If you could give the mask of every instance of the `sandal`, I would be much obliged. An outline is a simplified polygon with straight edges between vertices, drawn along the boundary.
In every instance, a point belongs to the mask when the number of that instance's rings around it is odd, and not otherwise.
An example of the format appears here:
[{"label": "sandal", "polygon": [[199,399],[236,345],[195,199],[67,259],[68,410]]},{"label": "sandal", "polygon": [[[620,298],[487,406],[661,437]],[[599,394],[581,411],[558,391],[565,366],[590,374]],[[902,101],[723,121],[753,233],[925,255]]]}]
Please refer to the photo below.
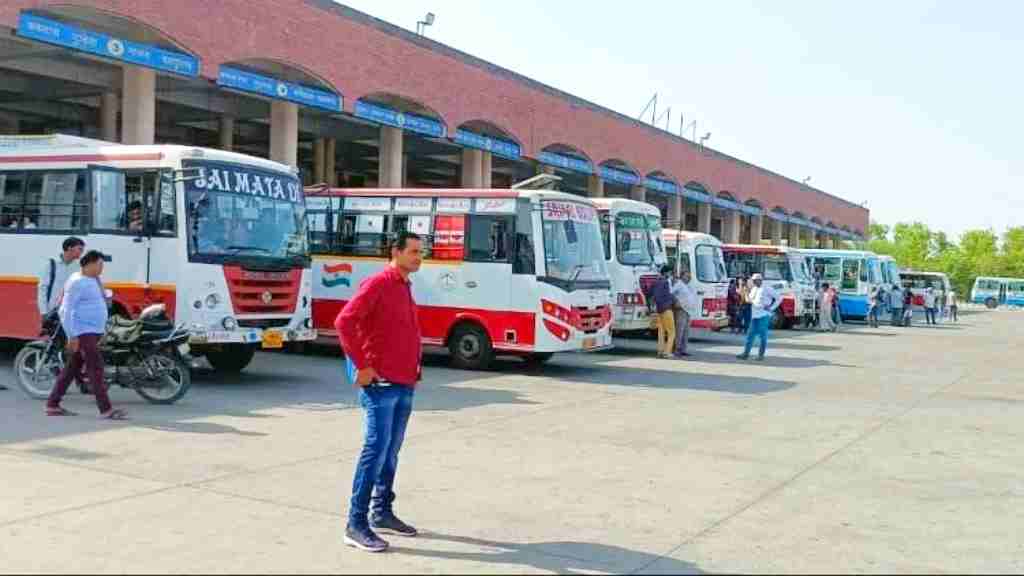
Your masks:
[{"label": "sandal", "polygon": [[47,406],[46,411],[46,416],[75,416],[78,414],[76,413],[61,407],[52,408]]},{"label": "sandal", "polygon": [[124,410],[118,409],[113,409],[109,411],[100,415],[101,419],[116,420],[127,420],[128,418],[127,414]]}]

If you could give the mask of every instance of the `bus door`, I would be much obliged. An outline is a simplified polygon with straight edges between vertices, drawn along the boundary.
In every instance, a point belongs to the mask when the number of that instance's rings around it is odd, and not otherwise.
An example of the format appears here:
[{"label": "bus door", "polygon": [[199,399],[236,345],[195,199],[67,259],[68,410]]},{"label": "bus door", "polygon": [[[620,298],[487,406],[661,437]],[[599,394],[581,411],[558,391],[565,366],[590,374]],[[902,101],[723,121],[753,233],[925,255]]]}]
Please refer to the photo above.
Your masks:
[{"label": "bus door", "polygon": [[[512,296],[512,283],[511,265],[513,261],[515,233],[515,214],[466,214],[465,219],[465,241],[464,262],[455,276],[459,285],[456,290],[465,296],[451,304],[461,307],[498,312],[509,309]],[[513,326],[500,322],[499,318],[508,316],[495,312],[482,318],[494,345],[508,344],[512,345],[523,344],[533,325]],[[510,203],[514,206],[515,200],[510,198]],[[527,306],[525,300],[522,305]]]},{"label": "bus door", "polygon": [[[90,166],[92,187],[93,213],[91,234],[87,241],[87,249],[98,249],[108,256],[103,275],[105,285],[115,291],[115,302],[121,305],[129,315],[137,314],[144,305],[144,288],[154,273],[150,258],[154,245],[146,230],[146,195],[155,195],[160,177],[159,171],[155,170],[130,173],[120,169],[98,166]],[[166,282],[172,282],[175,258],[164,256],[158,276]]]}]

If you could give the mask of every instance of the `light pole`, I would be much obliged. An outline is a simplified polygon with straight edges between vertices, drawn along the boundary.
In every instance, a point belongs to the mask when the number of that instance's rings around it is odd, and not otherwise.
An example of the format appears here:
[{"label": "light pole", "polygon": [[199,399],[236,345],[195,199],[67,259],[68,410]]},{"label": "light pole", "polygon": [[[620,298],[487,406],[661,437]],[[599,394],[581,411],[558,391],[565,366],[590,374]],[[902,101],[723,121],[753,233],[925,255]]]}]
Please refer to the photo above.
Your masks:
[{"label": "light pole", "polygon": [[802,180],[802,184],[806,186],[810,182],[811,178],[809,175],[808,177],[806,177]]},{"label": "light pole", "polygon": [[701,150],[703,150],[704,146],[704,142],[710,138],[712,133],[708,132],[700,138],[699,143]]},{"label": "light pole", "polygon": [[417,35],[423,35],[427,26],[431,26],[434,22],[435,18],[435,14],[431,12],[428,12],[423,20],[417,22]]}]

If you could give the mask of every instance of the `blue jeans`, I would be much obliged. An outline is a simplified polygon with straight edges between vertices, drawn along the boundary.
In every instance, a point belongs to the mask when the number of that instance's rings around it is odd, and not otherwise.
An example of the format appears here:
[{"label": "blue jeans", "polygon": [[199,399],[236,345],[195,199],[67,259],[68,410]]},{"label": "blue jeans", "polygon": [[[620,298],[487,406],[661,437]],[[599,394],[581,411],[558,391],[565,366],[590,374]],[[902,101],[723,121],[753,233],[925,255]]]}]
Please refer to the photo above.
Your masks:
[{"label": "blue jeans", "polygon": [[751,304],[743,304],[741,308],[741,327],[744,332],[749,331],[751,324],[752,312],[752,308]]},{"label": "blue jeans", "polygon": [[771,325],[772,314],[752,319],[747,335],[743,356],[749,356],[755,336],[760,336],[760,343],[759,356],[762,357],[765,355],[769,330]]},{"label": "blue jeans", "polygon": [[368,387],[359,389],[359,401],[365,412],[365,436],[364,445],[356,466],[349,512],[349,524],[354,527],[364,528],[368,526],[368,516],[371,506],[375,516],[386,516],[392,514],[392,504],[395,498],[393,487],[397,470],[399,452],[401,448],[412,409],[414,390],[407,386],[393,385],[388,387]]},{"label": "blue jeans", "polygon": [[903,316],[903,308],[890,308],[892,317],[892,326],[902,326],[903,322],[902,318]]}]

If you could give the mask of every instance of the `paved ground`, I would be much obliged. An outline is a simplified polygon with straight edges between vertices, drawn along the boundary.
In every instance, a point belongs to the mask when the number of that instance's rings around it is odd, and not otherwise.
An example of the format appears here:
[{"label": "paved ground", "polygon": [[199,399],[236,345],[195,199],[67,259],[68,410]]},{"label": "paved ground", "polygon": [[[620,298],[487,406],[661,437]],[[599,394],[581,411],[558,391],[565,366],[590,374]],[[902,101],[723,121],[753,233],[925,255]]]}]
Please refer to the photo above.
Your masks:
[{"label": "paved ground", "polygon": [[[428,533],[414,540],[393,540],[393,552],[377,557],[343,547],[340,536],[354,457],[360,446],[360,413],[352,408],[353,393],[340,383],[339,360],[329,355],[262,354],[244,377],[224,381],[202,372],[189,395],[175,407],[150,407],[126,390],[114,391],[114,401],[130,410],[135,420],[121,425],[94,420],[88,398],[72,394],[66,405],[84,415],[65,419],[45,418],[40,404],[14,389],[0,393],[0,572],[578,572],[985,572],[1024,571],[1024,444],[1023,311],[965,313],[962,325],[909,329],[855,327],[841,334],[777,333],[767,363],[737,363],[735,337],[718,335],[698,344],[694,362],[658,361],[651,342],[632,340],[611,354],[561,356],[540,372],[528,372],[512,360],[487,373],[452,371],[438,358],[427,371],[402,457],[398,505],[401,515]],[[0,382],[14,384],[8,370]]]}]

